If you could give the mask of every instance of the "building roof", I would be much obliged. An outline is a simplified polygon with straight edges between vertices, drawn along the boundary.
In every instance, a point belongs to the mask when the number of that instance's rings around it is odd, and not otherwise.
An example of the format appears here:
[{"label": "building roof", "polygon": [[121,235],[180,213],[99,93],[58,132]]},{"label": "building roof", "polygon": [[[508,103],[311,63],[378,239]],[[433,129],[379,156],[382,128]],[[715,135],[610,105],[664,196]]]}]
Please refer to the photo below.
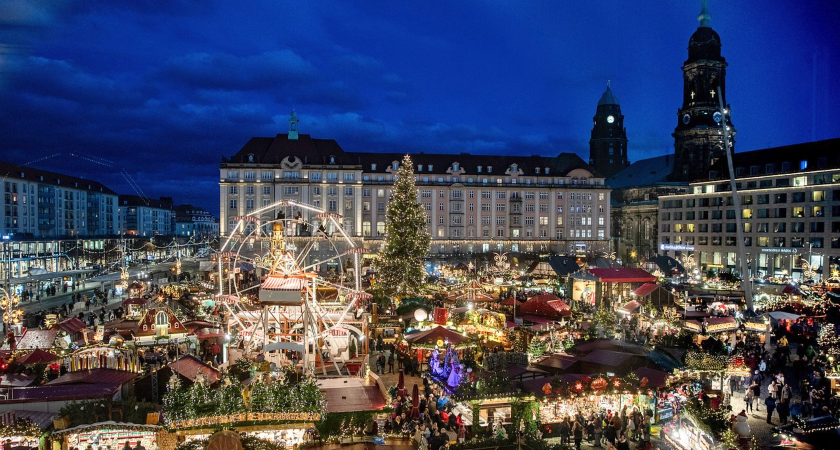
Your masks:
[{"label": "building roof", "polygon": [[534,363],[535,366],[549,371],[565,370],[574,364],[579,358],[575,356],[567,355],[555,354],[543,358]]},{"label": "building roof", "polygon": [[592,274],[599,278],[601,282],[614,283],[647,283],[656,282],[657,278],[641,268],[597,268],[595,269],[588,269]]},{"label": "building roof", "polygon": [[87,370],[67,373],[45,384],[50,386],[87,384],[96,385],[122,385],[133,381],[137,376],[135,373],[110,369],[95,369],[91,370]]},{"label": "building roof", "polygon": [[213,384],[219,381],[221,378],[220,372],[194,357],[190,355],[186,355],[167,366],[174,372],[195,383],[195,381],[199,373],[203,375],[208,384]]},{"label": "building roof", "polygon": [[611,90],[608,81],[606,89],[602,96],[598,102],[598,106],[605,105],[619,105],[619,101]]},{"label": "building roof", "polygon": [[636,161],[621,171],[605,180],[605,184],[614,189],[621,189],[631,187],[656,185],[655,184],[666,182],[673,169],[674,159],[673,155],[663,155],[665,156],[654,157]]},{"label": "building roof", "polygon": [[19,350],[51,349],[54,345],[58,330],[39,330],[27,329],[14,349]]},{"label": "building roof", "polygon": [[[832,169],[840,167],[840,154],[837,150],[840,145],[840,138],[824,140],[790,145],[750,151],[733,154],[733,166],[736,172],[736,178],[763,175],[806,172],[823,169]],[[729,175],[728,164],[724,157],[710,168],[717,173],[719,179],[728,179]],[[788,163],[788,170],[783,172],[783,163]],[[753,166],[757,169],[757,173],[750,171]]]},{"label": "building roof", "polygon": [[162,197],[159,199],[153,199],[140,196],[130,195],[119,195],[119,202],[120,206],[135,206],[171,210],[172,208],[172,199],[167,197]]},{"label": "building roof", "polygon": [[[279,134],[274,137],[253,137],[233,156],[223,161],[223,168],[225,163],[248,164],[278,164],[288,157],[291,164],[350,166],[360,167],[364,172],[375,173],[386,173],[394,161],[401,162],[405,153],[355,152],[345,152],[334,139],[313,139],[309,134],[299,134],[297,139],[289,139],[287,134]],[[549,168],[549,175],[557,175],[564,176],[573,170],[579,168],[587,170],[595,177],[603,177],[596,170],[575,153],[560,153],[556,157],[512,155],[480,155],[464,153],[456,154],[441,154],[420,152],[411,154],[414,164],[423,166],[424,171],[418,171],[416,175],[431,174],[445,174],[455,161],[466,171],[465,175],[503,175],[512,164],[516,164],[523,171],[523,175],[535,175],[537,167],[541,169],[540,175],[545,175],[544,169]],[[492,172],[487,172],[487,167],[492,167]],[[478,170],[479,165],[483,170],[479,174]],[[432,170],[428,171],[428,166],[432,166]]]},{"label": "building roof", "polygon": [[4,162],[0,162],[0,173],[4,174],[3,178],[19,179],[37,183],[69,188],[79,189],[94,192],[116,195],[116,193],[99,182],[38,169],[26,166],[20,166],[12,163]]}]

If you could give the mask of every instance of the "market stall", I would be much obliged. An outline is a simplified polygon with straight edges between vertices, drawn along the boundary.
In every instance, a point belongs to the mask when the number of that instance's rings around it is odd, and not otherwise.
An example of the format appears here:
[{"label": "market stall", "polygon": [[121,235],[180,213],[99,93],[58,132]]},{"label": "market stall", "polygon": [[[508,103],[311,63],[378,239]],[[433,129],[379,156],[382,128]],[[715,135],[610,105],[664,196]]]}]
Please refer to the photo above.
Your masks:
[{"label": "market stall", "polygon": [[65,429],[53,433],[54,450],[65,450],[91,448],[95,450],[114,449],[124,448],[126,444],[133,448],[141,447],[147,450],[170,450],[175,448],[175,440],[167,437],[168,433],[161,426],[107,421]]}]

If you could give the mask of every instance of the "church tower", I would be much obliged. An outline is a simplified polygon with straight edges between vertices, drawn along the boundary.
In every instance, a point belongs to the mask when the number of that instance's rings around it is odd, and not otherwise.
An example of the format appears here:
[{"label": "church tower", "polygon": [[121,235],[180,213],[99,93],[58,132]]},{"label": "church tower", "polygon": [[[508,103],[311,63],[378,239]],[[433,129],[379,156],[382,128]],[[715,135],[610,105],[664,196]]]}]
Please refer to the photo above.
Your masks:
[{"label": "church tower", "polygon": [[623,125],[624,117],[621,113],[619,101],[612,91],[608,80],[606,90],[598,102],[596,113],[593,118],[594,124],[591,134],[589,163],[599,172],[605,176],[609,177],[621,171],[629,165],[627,153],[627,143],[626,130]]},{"label": "church tower", "polygon": [[[672,135],[675,139],[675,161],[671,179],[675,181],[690,181],[702,178],[707,178],[710,167],[720,158],[725,158],[725,146],[722,126],[729,126],[733,151],[735,130],[730,121],[729,106],[726,102],[725,75],[727,64],[721,53],[721,41],[719,35],[711,28],[707,2],[703,0],[702,11],[698,18],[700,25],[691,37],[688,46],[688,57],[682,68],[684,76],[684,91],[682,107],[678,111],[678,123]],[[722,116],[719,111],[718,87],[726,106],[726,117]]]}]

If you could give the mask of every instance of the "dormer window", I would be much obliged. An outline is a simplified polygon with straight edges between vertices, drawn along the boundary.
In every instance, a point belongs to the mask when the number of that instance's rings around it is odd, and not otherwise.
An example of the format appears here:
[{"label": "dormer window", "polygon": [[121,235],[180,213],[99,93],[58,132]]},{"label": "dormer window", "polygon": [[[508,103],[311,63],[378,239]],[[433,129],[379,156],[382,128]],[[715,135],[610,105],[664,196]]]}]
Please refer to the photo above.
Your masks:
[{"label": "dormer window", "polygon": [[487,172],[490,173],[492,172],[492,166],[487,166]]},{"label": "dormer window", "polygon": [[20,175],[21,178],[24,178],[25,176],[24,172],[21,172]]},{"label": "dormer window", "polygon": [[248,154],[248,162],[252,163],[253,161],[254,163],[254,154]]},{"label": "dormer window", "polygon": [[544,170],[544,172],[547,176],[549,173],[549,169],[547,166]]},{"label": "dormer window", "polygon": [[477,166],[477,171],[478,173],[482,173],[482,166]]},{"label": "dormer window", "polygon": [[427,166],[427,170],[430,172],[434,171],[433,170],[433,165],[430,164]]},{"label": "dormer window", "polygon": [[330,156],[330,164],[335,164],[335,158],[334,156]]},{"label": "dormer window", "polygon": [[398,170],[398,162],[393,162],[392,165],[392,169],[394,170]]},{"label": "dormer window", "polygon": [[535,172],[538,176],[539,175],[541,171],[542,170],[538,167],[535,168]]},{"label": "dormer window", "polygon": [[453,171],[458,171],[459,169],[459,164],[457,163],[453,163]]},{"label": "dormer window", "polygon": [[418,172],[422,172],[422,168],[423,166],[422,164],[418,164],[417,166],[417,170]]},{"label": "dormer window", "polygon": [[376,171],[377,164],[373,163],[371,165],[371,171]]}]

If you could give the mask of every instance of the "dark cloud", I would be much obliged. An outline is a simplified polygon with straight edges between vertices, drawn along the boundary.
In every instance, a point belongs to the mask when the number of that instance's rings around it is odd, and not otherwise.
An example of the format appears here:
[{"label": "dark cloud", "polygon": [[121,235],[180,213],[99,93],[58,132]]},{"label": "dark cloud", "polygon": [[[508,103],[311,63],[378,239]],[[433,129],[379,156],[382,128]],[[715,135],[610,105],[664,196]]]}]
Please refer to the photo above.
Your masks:
[{"label": "dark cloud", "polygon": [[285,49],[249,56],[241,57],[223,53],[195,53],[170,59],[161,70],[160,75],[163,79],[175,81],[189,88],[234,90],[262,90],[286,87],[316,75],[316,69],[312,64],[290,50]]},{"label": "dark cloud", "polygon": [[[232,155],[253,136],[270,136],[288,131],[288,112],[294,107],[301,118],[299,129],[316,137],[335,139],[348,151],[509,153],[553,155],[571,151],[587,159],[591,119],[607,78],[622,103],[632,160],[673,152],[673,131],[680,102],[686,42],[695,28],[698,5],[687,3],[626,5],[618,1],[508,5],[471,1],[448,5],[446,14],[435,4],[396,5],[387,1],[294,3],[258,0],[248,4],[210,0],[63,1],[59,0],[0,0],[0,120],[3,124],[2,158],[97,179],[120,192],[135,193],[126,173],[150,196],[170,195],[215,211],[218,206],[218,164],[222,155]],[[838,58],[838,3],[820,0],[809,8],[796,3],[782,5],[770,16],[757,4],[731,2],[713,5],[712,24],[721,35],[728,63],[727,85],[738,134],[737,149],[744,150],[839,136],[840,127],[831,117],[831,99],[840,96],[840,83],[830,81]]]}]

